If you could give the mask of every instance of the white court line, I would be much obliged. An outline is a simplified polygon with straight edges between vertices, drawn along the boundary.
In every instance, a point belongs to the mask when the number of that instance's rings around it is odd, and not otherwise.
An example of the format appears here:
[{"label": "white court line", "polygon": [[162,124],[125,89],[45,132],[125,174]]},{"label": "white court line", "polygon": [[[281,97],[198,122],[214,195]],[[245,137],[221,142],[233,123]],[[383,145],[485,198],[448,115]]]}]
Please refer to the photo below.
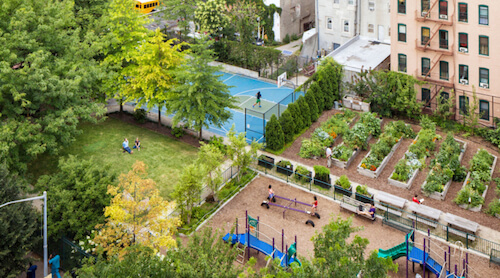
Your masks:
[{"label": "white court line", "polygon": [[233,75],[224,80],[223,83],[224,83],[235,76],[236,76],[234,73]]},{"label": "white court line", "polygon": [[240,104],[239,107],[243,107],[241,106],[250,100],[254,98],[250,97],[249,98]]}]

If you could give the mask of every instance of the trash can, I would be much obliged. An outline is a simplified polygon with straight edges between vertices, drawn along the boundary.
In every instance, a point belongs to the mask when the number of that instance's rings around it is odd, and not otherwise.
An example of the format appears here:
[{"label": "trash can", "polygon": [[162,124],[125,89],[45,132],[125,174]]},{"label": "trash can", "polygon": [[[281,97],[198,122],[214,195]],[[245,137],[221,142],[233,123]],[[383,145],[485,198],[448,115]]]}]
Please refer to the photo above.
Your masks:
[{"label": "trash can", "polygon": [[334,101],[334,107],[335,109],[339,109],[339,102],[338,101]]}]

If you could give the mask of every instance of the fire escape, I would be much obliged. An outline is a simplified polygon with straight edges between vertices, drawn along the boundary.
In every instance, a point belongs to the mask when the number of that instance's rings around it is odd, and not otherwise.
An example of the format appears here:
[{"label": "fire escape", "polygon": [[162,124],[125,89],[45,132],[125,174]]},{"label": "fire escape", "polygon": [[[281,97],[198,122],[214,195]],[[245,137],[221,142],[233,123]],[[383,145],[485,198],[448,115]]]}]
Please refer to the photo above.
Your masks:
[{"label": "fire escape", "polygon": [[454,23],[455,5],[454,0],[450,0],[450,6],[447,2],[440,2],[447,6],[441,8],[439,0],[422,1],[421,9],[415,9],[415,15],[416,21],[424,23],[429,27],[428,36],[423,36],[420,28],[417,28],[418,35],[415,44],[417,51],[426,52],[426,56],[428,56],[431,62],[428,68],[422,68],[421,71],[416,70],[415,75],[417,79],[428,82],[431,86],[431,97],[424,107],[430,105],[442,89],[455,89],[454,84],[455,76],[449,76],[450,71],[450,67],[454,67],[454,63],[448,66],[448,76],[447,80],[443,80],[441,73],[430,76],[432,71],[439,65],[443,56],[454,56],[454,51],[455,47],[454,42],[449,40],[449,32],[440,32],[444,26],[449,27],[453,27]]}]

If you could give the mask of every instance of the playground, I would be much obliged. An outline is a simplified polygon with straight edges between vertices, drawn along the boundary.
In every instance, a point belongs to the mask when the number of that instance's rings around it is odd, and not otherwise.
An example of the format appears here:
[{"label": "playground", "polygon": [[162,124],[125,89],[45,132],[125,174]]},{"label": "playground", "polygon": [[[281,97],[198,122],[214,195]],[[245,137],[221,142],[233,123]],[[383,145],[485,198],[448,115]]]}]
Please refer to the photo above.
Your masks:
[{"label": "playground", "polygon": [[[246,212],[253,218],[259,218],[260,222],[270,226],[268,233],[261,227],[261,232],[270,238],[275,238],[275,246],[281,253],[281,234],[282,228],[285,238],[285,244],[289,245],[297,239],[296,249],[298,255],[310,259],[314,256],[313,251],[313,244],[310,240],[315,233],[321,231],[321,227],[329,223],[330,219],[340,216],[345,219],[352,215],[349,211],[340,210],[339,204],[318,196],[318,213],[322,216],[319,218],[293,210],[283,208],[274,206],[269,208],[261,205],[268,195],[268,185],[271,184],[276,195],[306,203],[312,203],[315,195],[265,176],[260,175],[220,210],[205,227],[220,228],[225,236],[235,225],[235,219],[239,219],[239,234],[244,233]],[[382,249],[388,250],[384,254],[390,253],[404,245],[406,233],[387,226],[382,226],[380,218],[373,222],[363,217],[353,216],[353,226],[361,226],[365,228],[356,234],[370,241],[367,251]],[[493,264],[488,267],[488,259],[472,254],[468,254],[469,267],[474,271],[486,277],[500,277],[500,267]],[[436,261],[443,261],[444,254],[441,250],[449,251],[447,245],[433,238],[431,244],[431,257]],[[399,266],[399,273],[389,273],[390,277],[406,277],[406,256],[403,251],[399,250],[396,262]],[[257,258],[257,267],[262,267],[266,265],[265,255],[259,254],[258,249],[250,249],[250,255]],[[301,210],[310,210],[310,208],[299,203],[295,204],[278,198],[277,203]],[[416,272],[423,276],[423,268],[415,262],[415,274],[412,270],[412,263],[408,262],[408,277],[415,277]],[[416,233],[414,246],[423,250],[424,235]],[[458,264],[459,256],[452,252],[451,259],[453,272],[454,264]],[[314,221],[315,227],[306,224],[307,219]],[[478,277],[471,272],[472,277]],[[465,259],[465,252],[461,258]],[[425,274],[429,273],[428,267]],[[271,227],[274,231],[270,231]]]}]

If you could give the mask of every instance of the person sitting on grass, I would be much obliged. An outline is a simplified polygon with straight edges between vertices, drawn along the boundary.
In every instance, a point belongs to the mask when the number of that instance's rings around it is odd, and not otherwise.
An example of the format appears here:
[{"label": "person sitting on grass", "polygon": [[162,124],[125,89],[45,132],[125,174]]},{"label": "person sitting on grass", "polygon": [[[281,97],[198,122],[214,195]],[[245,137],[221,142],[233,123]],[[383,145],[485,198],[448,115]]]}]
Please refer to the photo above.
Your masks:
[{"label": "person sitting on grass", "polygon": [[137,150],[140,151],[141,146],[138,136],[135,140],[133,148],[135,149],[139,149]]},{"label": "person sitting on grass", "polygon": [[130,154],[134,153],[133,152],[129,147],[128,140],[129,139],[125,138],[123,143],[122,144],[123,151],[125,152],[125,151],[129,153]]},{"label": "person sitting on grass", "polygon": [[274,197],[275,195],[273,188],[272,190],[272,185],[269,185],[268,189],[268,193],[269,193],[268,199],[273,202],[277,202],[276,201]]},{"label": "person sitting on grass", "polygon": [[371,204],[371,208],[367,211],[365,211],[357,210],[357,214],[361,214],[369,216],[371,216],[373,220],[375,217],[375,210],[376,212],[375,205],[373,204]]},{"label": "person sitting on grass", "polygon": [[311,214],[312,216],[316,215],[316,213],[318,205],[317,197],[315,195],[314,198],[314,202],[312,204],[312,210]]}]

